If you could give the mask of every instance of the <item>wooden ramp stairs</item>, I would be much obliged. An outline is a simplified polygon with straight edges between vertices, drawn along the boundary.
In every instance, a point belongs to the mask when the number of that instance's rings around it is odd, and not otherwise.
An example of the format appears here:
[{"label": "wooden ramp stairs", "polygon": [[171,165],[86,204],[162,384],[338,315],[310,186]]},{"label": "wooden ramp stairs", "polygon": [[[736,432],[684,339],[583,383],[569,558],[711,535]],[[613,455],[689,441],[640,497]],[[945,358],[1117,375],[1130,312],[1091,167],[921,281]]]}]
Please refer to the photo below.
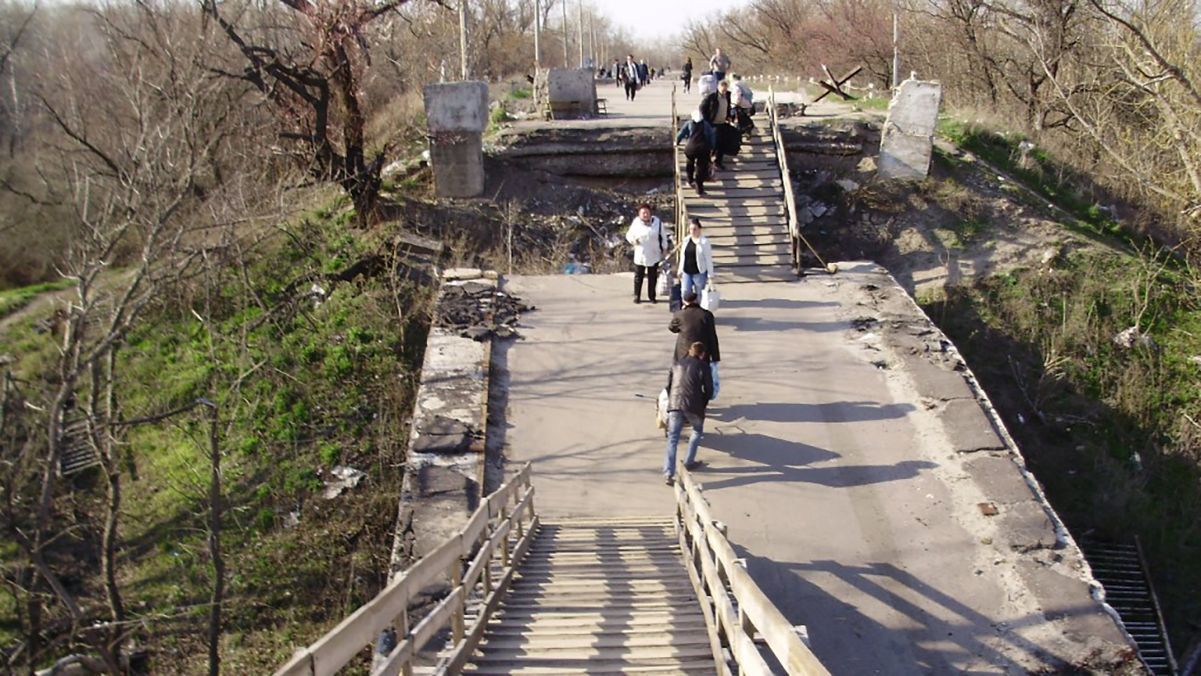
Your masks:
[{"label": "wooden ramp stairs", "polygon": [[686,674],[715,673],[716,669],[703,614],[682,559],[675,527],[670,519],[569,520],[543,523],[505,598],[484,631],[484,635],[464,673],[485,674]]},{"label": "wooden ramp stairs", "polygon": [[534,489],[528,464],[482,502],[459,531],[391,581],[385,589],[312,644],[297,651],[274,676],[329,676],[348,667],[377,676],[428,674],[680,674],[829,676],[801,638],[802,632],[790,624],[748,574],[686,468],[678,467],[675,514],[660,517],[543,519],[534,511]]},{"label": "wooden ramp stairs", "polygon": [[781,161],[779,149],[781,144],[773,108],[769,106],[768,114],[755,116],[756,128],[744,138],[738,155],[724,159],[725,170],[717,170],[715,180],[705,183],[706,195],[702,197],[687,185],[686,160],[682,152],[677,152],[677,201],[681,208],[677,216],[681,225],[681,239],[687,231],[687,218],[698,217],[711,243],[716,271],[714,283],[789,281],[797,279],[790,215],[796,209],[790,208],[791,186],[787,184],[787,164]]}]

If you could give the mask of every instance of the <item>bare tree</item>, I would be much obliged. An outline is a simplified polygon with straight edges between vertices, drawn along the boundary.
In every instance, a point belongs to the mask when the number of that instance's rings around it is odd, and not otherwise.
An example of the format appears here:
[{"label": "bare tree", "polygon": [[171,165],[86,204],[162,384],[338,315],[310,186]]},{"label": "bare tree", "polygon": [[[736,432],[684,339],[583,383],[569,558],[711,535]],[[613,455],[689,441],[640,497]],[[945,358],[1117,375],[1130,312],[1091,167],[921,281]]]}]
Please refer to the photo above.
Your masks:
[{"label": "bare tree", "polygon": [[[368,225],[375,215],[381,184],[380,175],[386,156],[384,147],[371,152],[366,134],[367,109],[362,90],[369,62],[368,30],[373,23],[411,0],[389,0],[377,3],[364,0],[335,3],[311,2],[307,0],[281,0],[288,13],[256,12],[244,5],[236,8],[232,16],[226,13],[226,4],[215,0],[201,0],[201,8],[216,23],[241,53],[245,65],[240,71],[216,67],[215,71],[250,84],[274,106],[281,128],[280,139],[292,145],[295,158],[315,180],[337,182],[352,198],[360,225]],[[285,22],[287,31],[277,31],[271,23],[276,20]]]},{"label": "bare tree", "polygon": [[[120,539],[121,485],[115,450],[121,435],[117,357],[122,342],[165,286],[175,283],[194,266],[198,249],[190,247],[194,210],[221,172],[219,156],[231,139],[230,113],[240,105],[240,94],[207,70],[206,61],[213,46],[202,39],[182,39],[199,29],[199,15],[140,5],[96,11],[94,17],[105,48],[105,69],[72,68],[69,47],[58,56],[62,70],[57,82],[39,92],[39,98],[58,135],[40,170],[45,181],[44,192],[72,205],[77,234],[65,259],[63,274],[77,282],[73,297],[62,313],[60,350],[52,387],[34,410],[45,434],[28,433],[19,454],[4,459],[21,473],[4,485],[4,526],[20,549],[28,587],[24,591],[31,631],[25,657],[30,666],[41,659],[36,641],[43,614],[64,611],[66,623],[55,630],[69,644],[80,640],[98,652],[107,670],[119,672],[127,617],[115,571]],[[101,466],[107,488],[100,549],[106,609],[104,621],[88,599],[80,599],[64,584],[51,555],[70,529],[59,501],[65,489],[59,469],[67,446],[89,446]],[[133,264],[119,274],[108,271],[123,256]]]}]

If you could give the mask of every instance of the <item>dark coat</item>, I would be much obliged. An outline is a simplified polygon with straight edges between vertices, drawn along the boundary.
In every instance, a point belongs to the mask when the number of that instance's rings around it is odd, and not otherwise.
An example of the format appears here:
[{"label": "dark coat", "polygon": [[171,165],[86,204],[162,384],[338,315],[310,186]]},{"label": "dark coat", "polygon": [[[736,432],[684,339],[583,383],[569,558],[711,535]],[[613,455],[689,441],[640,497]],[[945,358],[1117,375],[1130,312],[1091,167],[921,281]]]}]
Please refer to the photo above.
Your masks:
[{"label": "dark coat", "polygon": [[671,332],[678,334],[673,363],[678,363],[687,355],[690,345],[694,342],[700,342],[705,345],[709,360],[713,362],[720,362],[720,352],[714,316],[710,311],[706,310],[698,305],[687,305],[674,314],[668,327]]},{"label": "dark coat", "polygon": [[[724,95],[719,91],[714,91],[704,97],[699,106],[700,111],[705,120],[714,125],[718,125],[727,121],[733,116],[734,113],[729,90]],[[718,120],[719,97],[724,98],[726,103],[726,114],[725,119]]]},{"label": "dark coat", "polygon": [[706,408],[712,396],[713,390],[712,371],[709,364],[697,358],[686,356],[670,369],[667,388],[669,393],[668,411],[680,411],[704,417]]}]

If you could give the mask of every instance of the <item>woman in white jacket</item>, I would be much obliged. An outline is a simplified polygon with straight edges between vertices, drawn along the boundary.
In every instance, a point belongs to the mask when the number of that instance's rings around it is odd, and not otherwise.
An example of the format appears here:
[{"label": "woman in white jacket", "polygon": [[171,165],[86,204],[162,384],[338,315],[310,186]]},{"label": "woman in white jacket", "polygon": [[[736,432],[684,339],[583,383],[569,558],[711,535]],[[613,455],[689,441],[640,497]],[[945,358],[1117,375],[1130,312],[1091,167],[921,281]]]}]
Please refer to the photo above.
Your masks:
[{"label": "woman in white jacket", "polygon": [[634,246],[634,263],[635,267],[634,286],[634,303],[641,303],[641,291],[644,279],[648,282],[647,298],[653,303],[657,303],[656,290],[659,263],[662,259],[668,247],[667,235],[659,218],[652,215],[651,205],[643,203],[638,207],[638,214],[627,229],[626,240]]},{"label": "woman in white jacket", "polygon": [[681,244],[679,254],[679,272],[681,279],[681,298],[687,298],[690,291],[695,291],[699,295],[706,285],[714,269],[710,240],[702,235],[702,226],[699,218],[691,218],[689,228],[689,236]]}]

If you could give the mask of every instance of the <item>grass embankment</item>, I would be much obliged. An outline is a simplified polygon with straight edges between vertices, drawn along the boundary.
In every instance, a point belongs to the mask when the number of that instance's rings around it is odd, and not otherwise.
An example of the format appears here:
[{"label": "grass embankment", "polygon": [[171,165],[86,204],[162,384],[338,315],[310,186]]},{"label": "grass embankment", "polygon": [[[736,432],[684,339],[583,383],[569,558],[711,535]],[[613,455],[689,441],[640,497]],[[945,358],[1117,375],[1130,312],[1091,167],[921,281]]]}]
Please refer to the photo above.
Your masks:
[{"label": "grass embankment", "polygon": [[[1198,279],[1178,261],[1141,253],[1127,245],[1135,238],[1122,231],[1119,244],[1110,236],[1117,226],[1072,190],[1070,182],[1050,183],[1046,177],[1061,174],[1045,156],[1037,159],[1039,168],[1021,169],[1014,160],[1016,140],[961,127],[965,146],[1025,181],[1033,190],[1076,216],[1074,228],[1105,237],[1113,246],[1077,251],[1041,270],[1028,269],[986,279],[972,286],[948,288],[945,298],[923,300],[923,307],[957,344],[995,402],[1056,509],[1077,537],[1124,540],[1137,533],[1143,542],[1178,651],[1197,639],[1201,618],[1201,504],[1201,392],[1196,388],[1201,367],[1201,305],[1197,293]],[[1129,348],[1116,345],[1114,336],[1135,325],[1148,338]]]},{"label": "grass embankment", "polygon": [[40,295],[44,293],[70,288],[76,285],[76,280],[63,280],[42,283],[0,291],[0,319],[15,313],[25,307]]},{"label": "grass embankment", "polygon": [[[938,125],[938,134],[1012,176],[1048,203],[1053,204],[1072,216],[1065,224],[1074,230],[1089,235],[1116,239],[1128,244],[1136,244],[1136,238],[1100,206],[1092,196],[1083,194],[1080,187],[1089,183],[1086,176],[1056,161],[1042,148],[1032,145],[1023,150],[1023,144],[1027,141],[1022,135],[1001,133],[978,124],[968,123],[950,116],[941,116]],[[947,161],[953,163],[952,159],[942,156]]]},{"label": "grass embankment", "polygon": [[[354,233],[331,208],[282,228],[244,268],[234,265],[214,271],[207,280],[172,290],[129,338],[120,353],[121,407],[128,418],[171,409],[202,397],[213,397],[220,406],[222,465],[226,509],[222,542],[227,568],[227,602],[222,651],[226,673],[267,673],[377,592],[386,579],[402,473],[408,419],[424,347],[432,290],[390,281],[386,272],[335,283],[328,277],[383,249],[387,232]],[[120,570],[121,582],[131,616],[147,623],[135,640],[150,651],[153,671],[204,671],[204,625],[212,579],[205,539],[209,463],[205,419],[199,412],[130,432],[123,464],[124,501]],[[52,362],[53,335],[37,335],[22,321],[4,340],[16,349],[18,376],[34,379]],[[322,496],[323,481],[335,465],[355,467],[367,475],[360,485],[329,501]],[[76,495],[99,503],[104,489],[77,480]],[[97,581],[84,581],[96,594],[88,603],[102,603]],[[103,512],[97,503],[90,511],[98,521]],[[3,617],[2,626],[13,631],[12,617]]]}]

